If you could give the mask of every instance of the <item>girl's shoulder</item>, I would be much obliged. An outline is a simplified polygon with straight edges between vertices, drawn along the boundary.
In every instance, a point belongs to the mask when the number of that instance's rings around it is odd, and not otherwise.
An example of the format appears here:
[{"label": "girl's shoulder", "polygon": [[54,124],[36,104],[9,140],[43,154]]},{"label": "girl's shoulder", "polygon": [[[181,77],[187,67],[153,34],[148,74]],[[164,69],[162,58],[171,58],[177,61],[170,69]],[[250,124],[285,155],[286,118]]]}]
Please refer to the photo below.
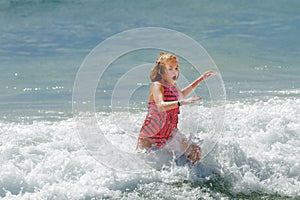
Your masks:
[{"label": "girl's shoulder", "polygon": [[158,95],[159,94],[163,94],[164,92],[163,84],[157,81],[153,82],[152,82],[149,93],[149,102],[155,101],[154,100],[154,96]]},{"label": "girl's shoulder", "polygon": [[152,81],[151,90],[151,91],[155,90],[153,91],[159,91],[157,90],[162,91],[164,90],[164,86],[161,82],[157,81],[153,82]]},{"label": "girl's shoulder", "polygon": [[152,85],[156,85],[163,86],[163,84],[162,83],[158,81],[154,81],[153,83],[152,81]]}]

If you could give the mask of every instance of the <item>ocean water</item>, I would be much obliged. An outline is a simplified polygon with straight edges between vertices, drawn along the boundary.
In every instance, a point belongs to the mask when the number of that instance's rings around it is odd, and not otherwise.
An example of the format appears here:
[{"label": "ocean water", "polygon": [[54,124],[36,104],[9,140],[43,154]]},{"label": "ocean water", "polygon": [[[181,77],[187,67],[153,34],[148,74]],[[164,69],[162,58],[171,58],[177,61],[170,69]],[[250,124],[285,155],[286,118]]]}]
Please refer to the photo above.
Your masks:
[{"label": "ocean water", "polygon": [[[63,1],[23,0],[0,1],[0,78],[1,82],[0,91],[0,199],[300,199],[300,193],[300,50],[299,33],[300,19],[300,2],[296,0],[235,1],[148,1],[107,1],[67,0]],[[183,33],[202,45],[218,67],[226,92],[225,113],[222,117],[222,130],[215,140],[216,144],[210,153],[197,166],[176,166],[172,160],[162,167],[146,173],[136,173],[111,169],[103,160],[96,159],[87,151],[83,140],[78,133],[78,118],[74,117],[72,96],[77,73],[84,60],[97,45],[109,38],[124,31],[145,27],[160,27]],[[116,58],[95,90],[95,113],[99,129],[114,146],[131,155],[130,159],[135,159],[135,147],[139,129],[145,117],[149,84],[149,80],[137,83],[140,87],[134,91],[126,109],[112,110],[110,104],[118,81],[137,63],[153,63],[160,49],[141,49]],[[203,83],[195,92],[204,98],[200,103],[190,106],[182,106],[179,125],[181,132],[189,136],[199,145],[203,145],[203,138],[210,138],[212,115],[216,108],[211,102],[211,97],[207,84]],[[190,82],[200,74],[191,70],[189,61],[179,56],[181,74]],[[119,166],[134,168],[135,162],[121,163],[125,160],[114,154],[111,147],[104,145],[105,158],[120,159]],[[130,90],[131,82],[121,86],[123,91]],[[138,76],[143,78],[148,76],[148,72]],[[88,135],[92,126],[85,129]],[[132,81],[141,80],[131,76]]]}]

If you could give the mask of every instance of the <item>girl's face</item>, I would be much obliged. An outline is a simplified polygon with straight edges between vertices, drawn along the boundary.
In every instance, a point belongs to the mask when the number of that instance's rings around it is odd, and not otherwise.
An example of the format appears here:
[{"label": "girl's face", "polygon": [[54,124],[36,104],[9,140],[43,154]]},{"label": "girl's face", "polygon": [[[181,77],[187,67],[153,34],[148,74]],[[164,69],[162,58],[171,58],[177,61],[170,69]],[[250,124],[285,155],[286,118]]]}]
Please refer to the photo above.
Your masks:
[{"label": "girl's face", "polygon": [[166,70],[166,74],[167,73],[165,78],[167,82],[173,85],[174,85],[178,77],[179,73],[178,62],[175,60],[170,60],[165,63]]}]

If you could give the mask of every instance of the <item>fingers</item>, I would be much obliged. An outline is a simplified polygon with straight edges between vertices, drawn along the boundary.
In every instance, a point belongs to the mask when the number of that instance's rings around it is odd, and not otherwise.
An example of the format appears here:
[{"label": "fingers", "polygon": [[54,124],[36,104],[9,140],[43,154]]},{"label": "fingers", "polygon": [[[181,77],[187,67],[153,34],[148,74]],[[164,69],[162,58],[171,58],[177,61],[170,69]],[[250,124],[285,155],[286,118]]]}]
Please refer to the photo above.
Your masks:
[{"label": "fingers", "polygon": [[216,74],[215,73],[214,71],[208,71],[203,74],[203,78],[204,80],[211,76],[212,75]]},{"label": "fingers", "polygon": [[197,101],[202,99],[202,97],[198,96],[193,96],[194,100]]},{"label": "fingers", "polygon": [[203,75],[207,78],[215,73],[213,71],[209,71],[207,72]]},{"label": "fingers", "polygon": [[192,96],[194,97],[189,97],[191,98],[187,99],[187,104],[191,104],[196,102],[197,101],[201,100],[203,98],[199,96]]}]

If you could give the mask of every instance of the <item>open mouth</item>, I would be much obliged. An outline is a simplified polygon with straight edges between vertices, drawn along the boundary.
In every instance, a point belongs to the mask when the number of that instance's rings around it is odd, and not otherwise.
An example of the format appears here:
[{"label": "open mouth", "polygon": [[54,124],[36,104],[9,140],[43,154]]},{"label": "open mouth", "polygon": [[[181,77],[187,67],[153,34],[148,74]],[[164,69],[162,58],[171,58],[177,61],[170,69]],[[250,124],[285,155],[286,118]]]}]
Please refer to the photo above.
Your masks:
[{"label": "open mouth", "polygon": [[174,76],[171,78],[175,81],[176,80],[176,76]]}]

